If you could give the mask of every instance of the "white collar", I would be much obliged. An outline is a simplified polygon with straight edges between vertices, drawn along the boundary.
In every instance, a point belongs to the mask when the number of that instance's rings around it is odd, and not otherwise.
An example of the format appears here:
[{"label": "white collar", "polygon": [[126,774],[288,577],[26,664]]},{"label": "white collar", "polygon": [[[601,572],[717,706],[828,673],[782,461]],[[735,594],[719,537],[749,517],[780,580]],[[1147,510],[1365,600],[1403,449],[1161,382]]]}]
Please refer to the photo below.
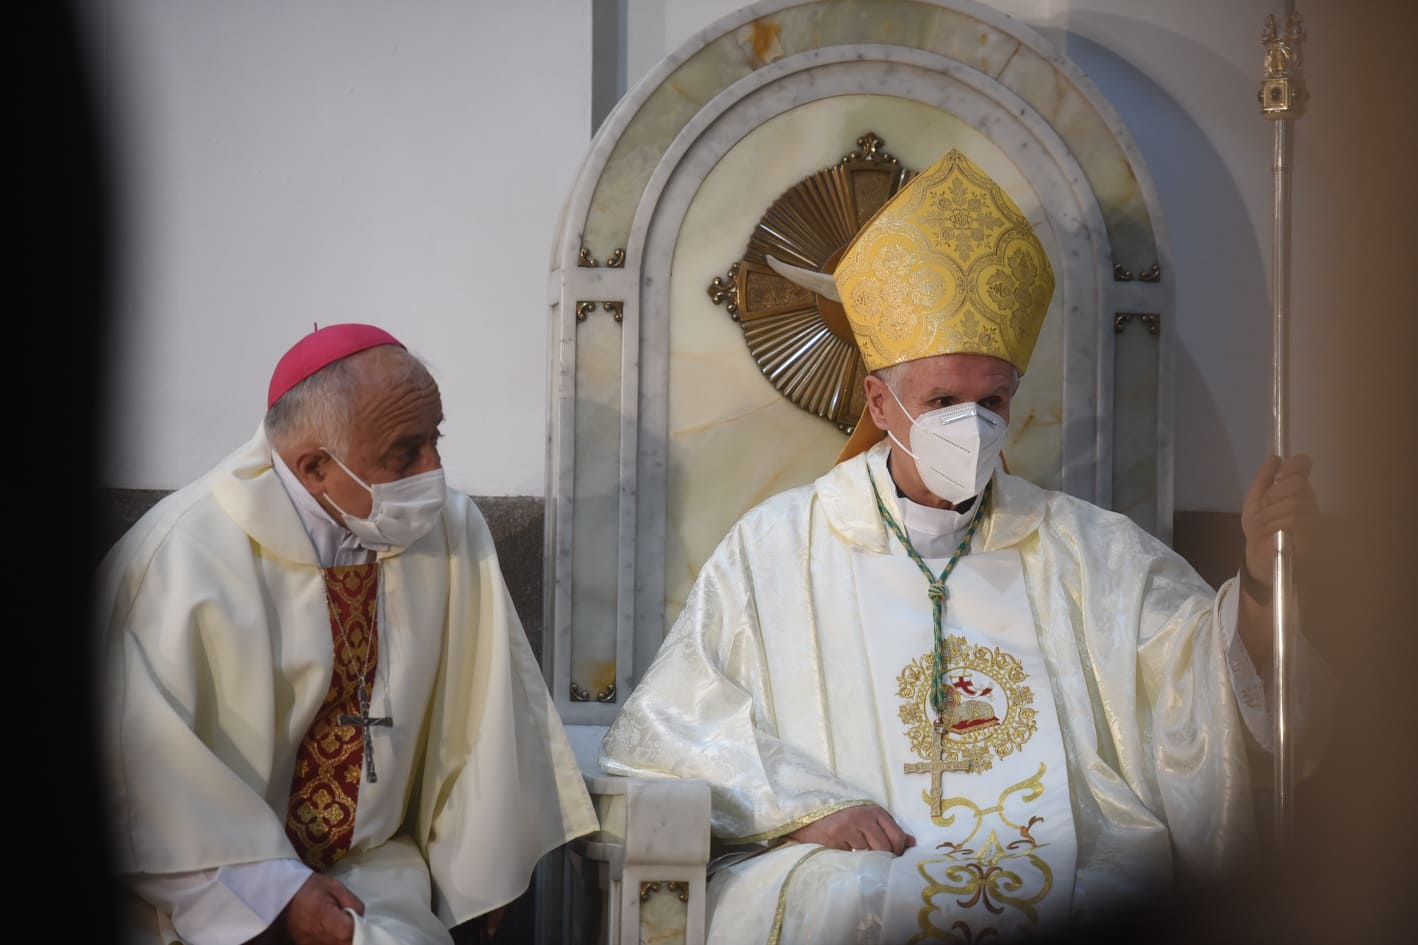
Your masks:
[{"label": "white collar", "polygon": [[914,549],[924,558],[939,558],[951,556],[964,536],[964,532],[972,519],[976,507],[974,499],[965,512],[921,504],[913,500],[902,491],[892,476],[891,484],[895,492],[901,515],[901,523]]},{"label": "white collar", "polygon": [[[900,505],[886,464],[891,441],[884,439],[865,452],[835,465],[814,483],[813,488],[831,528],[844,542],[873,553],[893,553],[893,538],[877,504],[878,495],[889,513],[901,522]],[[980,526],[978,551],[993,551],[1017,545],[1040,528],[1051,497],[1055,495],[998,467],[993,472],[990,515]]]},{"label": "white collar", "polygon": [[299,481],[274,447],[271,451],[273,468],[286,493],[290,498],[315,549],[322,568],[368,563],[373,553],[360,544],[358,538],[342,524],[335,521]]},{"label": "white collar", "polygon": [[972,518],[975,506],[963,513],[955,510],[922,505],[901,494],[897,499],[903,518],[902,524],[912,545],[923,558],[949,557],[958,545]]}]

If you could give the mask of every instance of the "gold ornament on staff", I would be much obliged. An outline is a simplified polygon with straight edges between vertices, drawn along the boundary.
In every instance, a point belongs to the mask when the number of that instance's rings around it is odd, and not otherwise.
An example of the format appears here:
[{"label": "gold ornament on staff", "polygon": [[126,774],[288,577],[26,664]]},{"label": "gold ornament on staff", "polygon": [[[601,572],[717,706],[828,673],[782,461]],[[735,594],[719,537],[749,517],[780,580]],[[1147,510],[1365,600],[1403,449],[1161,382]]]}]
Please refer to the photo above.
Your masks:
[{"label": "gold ornament on staff", "polygon": [[[1283,35],[1274,15],[1267,16],[1262,36],[1265,71],[1259,94],[1262,115],[1275,123],[1273,175],[1274,196],[1273,245],[1271,284],[1272,310],[1272,452],[1284,459],[1289,453],[1289,388],[1290,188],[1293,145],[1293,121],[1300,116],[1307,96],[1303,78],[1301,43],[1305,38],[1300,15],[1288,7]],[[1294,824],[1294,761],[1291,729],[1294,723],[1293,659],[1296,602],[1293,591],[1293,549],[1291,535],[1283,530],[1276,534],[1272,582],[1274,686],[1274,775],[1275,841],[1281,848],[1292,835]]]}]

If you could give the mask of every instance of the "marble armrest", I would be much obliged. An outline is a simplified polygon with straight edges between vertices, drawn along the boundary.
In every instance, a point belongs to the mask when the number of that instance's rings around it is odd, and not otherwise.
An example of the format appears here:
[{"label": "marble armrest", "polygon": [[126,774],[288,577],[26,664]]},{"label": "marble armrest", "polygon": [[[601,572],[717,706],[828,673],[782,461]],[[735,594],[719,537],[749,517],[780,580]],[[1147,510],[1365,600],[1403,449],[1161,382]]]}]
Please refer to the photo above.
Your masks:
[{"label": "marble armrest", "polygon": [[584,854],[588,859],[609,864],[612,878],[619,878],[626,865],[641,866],[657,865],[695,867],[702,873],[709,859],[710,839],[709,821],[710,797],[708,785],[703,781],[669,778],[648,779],[607,775],[586,775],[585,780],[599,819],[600,829],[582,839]]},{"label": "marble armrest", "polygon": [[[692,945],[703,942],[706,870],[710,852],[710,792],[706,782],[672,778],[654,779],[585,774],[585,781],[598,815],[599,829],[575,842],[576,851],[587,861],[601,865],[611,943],[642,941],[642,924],[672,924],[676,933],[670,938]],[[679,903],[667,913],[664,904],[642,916],[642,903],[656,904],[656,895],[665,895]]]}]

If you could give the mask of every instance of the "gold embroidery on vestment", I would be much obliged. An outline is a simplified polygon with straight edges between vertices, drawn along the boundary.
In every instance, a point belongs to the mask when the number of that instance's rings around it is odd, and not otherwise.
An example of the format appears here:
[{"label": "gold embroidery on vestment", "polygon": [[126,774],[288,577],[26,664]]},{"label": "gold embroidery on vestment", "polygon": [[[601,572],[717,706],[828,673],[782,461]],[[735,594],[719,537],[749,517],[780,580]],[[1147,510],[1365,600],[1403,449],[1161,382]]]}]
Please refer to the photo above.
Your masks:
[{"label": "gold embroidery on vestment", "polygon": [[315,870],[326,870],[347,854],[352,842],[366,746],[360,729],[340,722],[342,716],[359,711],[361,686],[372,686],[378,660],[378,564],[334,567],[323,572],[334,653],[332,672],[327,693],[299,747],[286,811],[286,832],[302,861]]},{"label": "gold embroidery on vestment", "polygon": [[[981,942],[1037,926],[1037,906],[1051,892],[1053,881],[1052,867],[1034,851],[1044,848],[1030,833],[1044,818],[1031,815],[1025,823],[1017,823],[1006,814],[1005,801],[1018,794],[1022,803],[1031,803],[1043,796],[1046,766],[1042,764],[1032,777],[1006,788],[992,807],[982,808],[963,796],[944,800],[943,807],[952,812],[934,820],[938,826],[953,826],[958,814],[973,814],[974,822],[961,841],[939,843],[943,856],[923,859],[916,867],[924,883],[921,895],[923,906],[918,914],[919,933],[907,943],[936,942],[963,943]],[[936,925],[932,918],[938,913],[933,900],[938,896],[952,896],[960,908],[984,907],[984,922],[955,920],[948,929]],[[992,813],[1002,827],[992,826],[977,850],[972,844]],[[1010,830],[1008,843],[1000,840],[999,829]],[[1016,920],[1017,924],[1007,927],[1003,923]],[[942,868],[936,876],[932,868]],[[976,910],[970,918],[982,915]],[[988,917],[1001,916],[997,922]]]},{"label": "gold embroidery on vestment", "polygon": [[[997,647],[969,644],[963,636],[951,635],[946,639],[949,706],[939,760],[943,762],[969,762],[972,771],[981,772],[992,768],[991,755],[1003,758],[1022,748],[1038,728],[1032,688],[1024,684],[1028,678],[1019,659]],[[934,663],[934,655],[929,652],[908,664],[898,676],[898,696],[905,700],[899,710],[900,720],[906,724],[912,750],[923,759],[933,760],[934,723],[929,702]]]}]

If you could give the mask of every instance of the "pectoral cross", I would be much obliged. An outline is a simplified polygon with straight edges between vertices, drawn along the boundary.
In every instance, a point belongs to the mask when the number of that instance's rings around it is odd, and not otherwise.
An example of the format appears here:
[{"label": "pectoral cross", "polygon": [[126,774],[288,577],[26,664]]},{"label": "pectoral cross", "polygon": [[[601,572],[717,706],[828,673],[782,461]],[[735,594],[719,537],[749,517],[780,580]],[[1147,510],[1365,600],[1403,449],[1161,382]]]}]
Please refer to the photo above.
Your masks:
[{"label": "pectoral cross", "polygon": [[942,814],[942,803],[943,799],[942,780],[943,774],[948,771],[959,772],[969,772],[972,766],[969,761],[944,761],[944,727],[936,726],[930,753],[932,760],[926,762],[908,763],[904,765],[904,774],[928,774],[932,777],[931,790],[929,796],[931,803],[931,816],[938,819]]},{"label": "pectoral cross", "polygon": [[361,727],[363,738],[368,782],[377,783],[377,775],[374,758],[374,747],[371,730],[372,726],[392,727],[392,717],[370,717],[370,699],[365,684],[361,682],[358,688],[358,695],[360,714],[356,716],[340,714],[337,721],[341,725],[352,725]]}]

